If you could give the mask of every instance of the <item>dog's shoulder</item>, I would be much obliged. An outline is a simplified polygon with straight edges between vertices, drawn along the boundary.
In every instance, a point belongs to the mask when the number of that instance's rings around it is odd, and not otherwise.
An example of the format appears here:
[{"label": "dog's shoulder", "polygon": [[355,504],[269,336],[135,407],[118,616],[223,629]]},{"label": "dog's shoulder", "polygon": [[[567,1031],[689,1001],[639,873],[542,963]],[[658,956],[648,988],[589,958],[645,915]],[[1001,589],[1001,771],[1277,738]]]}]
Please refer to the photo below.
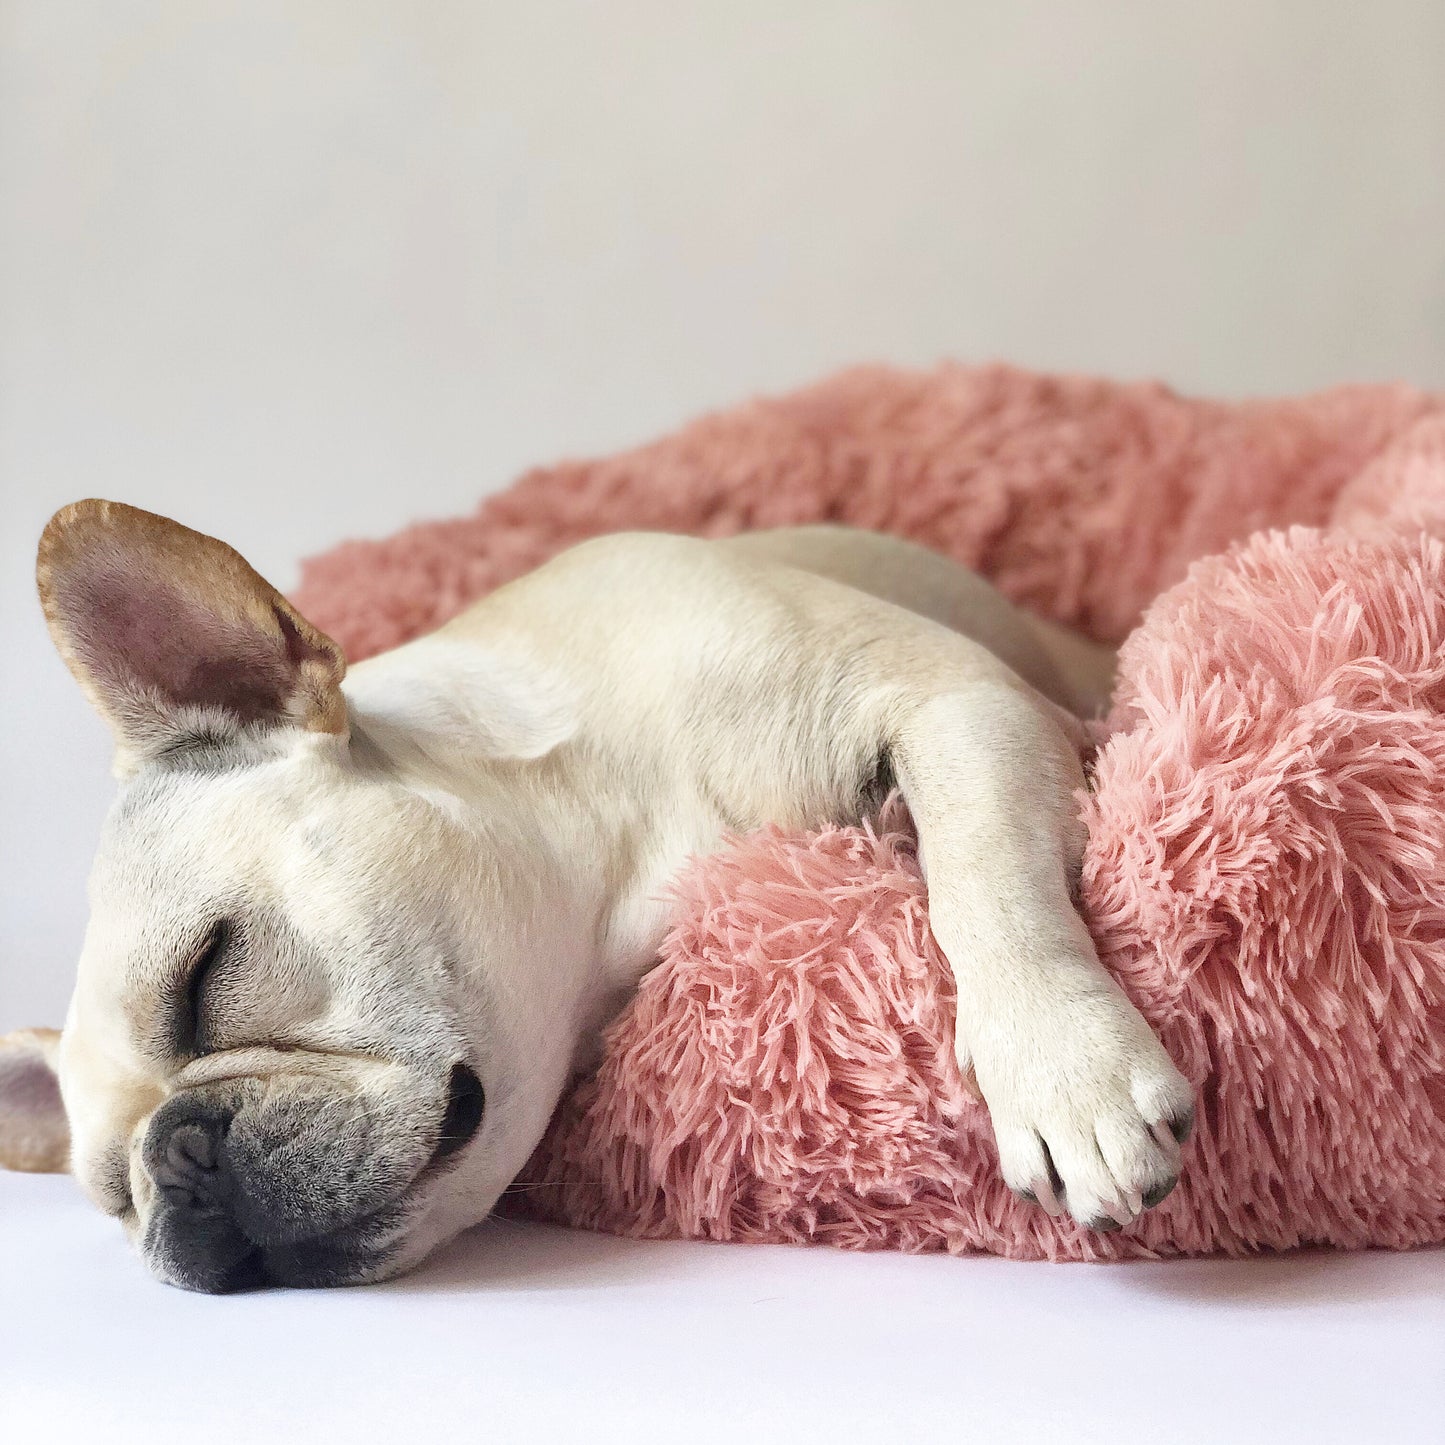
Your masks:
[{"label": "dog's shoulder", "polygon": [[458,639],[522,638],[546,652],[630,650],[643,642],[655,653],[666,650],[672,640],[686,647],[742,629],[755,641],[777,622],[782,595],[776,581],[788,569],[775,559],[755,557],[714,540],[662,532],[637,531],[608,534],[579,543],[483,599],[442,630]]},{"label": "dog's shoulder", "polygon": [[757,563],[716,540],[660,531],[629,531],[601,535],[568,548],[513,585],[536,592],[544,589],[607,588],[609,595],[623,599],[660,591],[685,596],[699,587],[740,582],[757,571]]}]

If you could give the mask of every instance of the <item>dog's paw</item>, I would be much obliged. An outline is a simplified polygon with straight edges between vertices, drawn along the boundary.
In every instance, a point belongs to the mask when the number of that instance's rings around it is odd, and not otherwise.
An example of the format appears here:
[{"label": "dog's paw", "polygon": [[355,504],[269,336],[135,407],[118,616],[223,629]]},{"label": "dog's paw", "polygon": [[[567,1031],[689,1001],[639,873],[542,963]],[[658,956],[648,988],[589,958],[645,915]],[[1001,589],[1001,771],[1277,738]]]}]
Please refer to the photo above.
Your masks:
[{"label": "dog's paw", "polygon": [[992,1119],[1003,1176],[1014,1191],[1056,1215],[1066,1210],[1080,1223],[1094,1230],[1116,1230],[1165,1198],[1179,1179],[1182,1146],[1193,1126],[1193,1092],[1137,1011],[1100,971],[1099,984],[1059,994],[1010,1018],[996,1019],[969,1048],[972,1065]]}]

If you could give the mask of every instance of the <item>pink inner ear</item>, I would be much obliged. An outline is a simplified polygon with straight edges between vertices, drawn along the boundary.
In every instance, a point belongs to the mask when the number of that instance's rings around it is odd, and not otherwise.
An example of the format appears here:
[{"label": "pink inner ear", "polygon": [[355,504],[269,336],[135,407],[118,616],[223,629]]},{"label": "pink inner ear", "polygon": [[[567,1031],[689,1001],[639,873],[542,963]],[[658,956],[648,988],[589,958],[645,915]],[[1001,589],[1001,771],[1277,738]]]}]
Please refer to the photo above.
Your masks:
[{"label": "pink inner ear", "polygon": [[0,1112],[9,1117],[23,1115],[35,1120],[48,1119],[63,1114],[63,1106],[57,1078],[38,1051],[16,1050],[0,1052]]},{"label": "pink inner ear", "polygon": [[232,618],[210,608],[199,598],[158,579],[133,576],[108,568],[77,578],[62,605],[72,642],[89,673],[120,711],[138,694],[156,697],[167,707],[194,706],[220,709],[246,724],[281,714],[296,685],[298,660],[292,654],[306,647],[293,625],[270,633],[243,612]]}]

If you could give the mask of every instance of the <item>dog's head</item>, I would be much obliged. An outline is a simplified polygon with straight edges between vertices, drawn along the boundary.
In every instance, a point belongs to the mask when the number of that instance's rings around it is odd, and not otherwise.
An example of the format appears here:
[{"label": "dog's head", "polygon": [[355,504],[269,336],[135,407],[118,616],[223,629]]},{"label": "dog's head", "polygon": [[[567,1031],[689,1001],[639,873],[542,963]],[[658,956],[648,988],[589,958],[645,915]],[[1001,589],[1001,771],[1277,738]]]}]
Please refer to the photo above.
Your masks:
[{"label": "dog's head", "polygon": [[526,965],[548,947],[546,909],[505,836],[478,837],[479,822],[446,791],[400,777],[368,743],[342,692],[344,657],[230,548],[160,517],[108,502],[81,502],[56,514],[42,538],[37,573],[46,619],[61,655],[114,733],[120,791],[107,820],[91,881],[91,913],[70,1011],[57,1048],[30,1034],[0,1050],[0,1152],[22,1167],[51,1167],[66,1152],[87,1194],[122,1221],[155,1273],[194,1289],[360,1282],[396,1273],[487,1213],[534,1146],[565,1078],[571,1040],[558,1038]]}]

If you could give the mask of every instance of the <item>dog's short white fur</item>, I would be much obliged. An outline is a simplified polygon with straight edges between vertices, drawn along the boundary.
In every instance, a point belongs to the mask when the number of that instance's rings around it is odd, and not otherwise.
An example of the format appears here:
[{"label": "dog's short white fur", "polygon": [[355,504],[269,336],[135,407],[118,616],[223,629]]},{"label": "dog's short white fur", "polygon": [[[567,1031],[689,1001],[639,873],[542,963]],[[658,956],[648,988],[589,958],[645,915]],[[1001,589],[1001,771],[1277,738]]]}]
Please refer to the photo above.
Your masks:
[{"label": "dog's short white fur", "polygon": [[[115,733],[120,787],[93,870],[90,923],[57,1059],[74,1171],[94,1200],[119,1217],[161,1278],[208,1290],[262,1282],[331,1283],[394,1275],[487,1214],[533,1150],[570,1078],[593,1062],[600,1032],[653,963],[668,920],[667,883],[690,856],[713,849],[726,830],[855,819],[895,781],[918,827],[932,926],[958,983],[957,1053],[989,1106],[1004,1174],[1013,1188],[1098,1228],[1126,1222],[1173,1185],[1192,1108],[1190,1088],[1099,960],[1070,896],[1081,858],[1082,725],[1107,695],[1111,655],[1017,609],[966,569],[898,540],[826,526],[711,541],[655,534],[610,535],[581,545],[481,601],[438,632],[346,671],[338,650],[223,544],[133,508],[85,501],[56,514],[42,541],[38,576],[48,622],[62,654]],[[64,1129],[26,1068],[9,1068],[11,1136]],[[11,1059],[43,1060],[33,1035],[11,1045]]]}]

